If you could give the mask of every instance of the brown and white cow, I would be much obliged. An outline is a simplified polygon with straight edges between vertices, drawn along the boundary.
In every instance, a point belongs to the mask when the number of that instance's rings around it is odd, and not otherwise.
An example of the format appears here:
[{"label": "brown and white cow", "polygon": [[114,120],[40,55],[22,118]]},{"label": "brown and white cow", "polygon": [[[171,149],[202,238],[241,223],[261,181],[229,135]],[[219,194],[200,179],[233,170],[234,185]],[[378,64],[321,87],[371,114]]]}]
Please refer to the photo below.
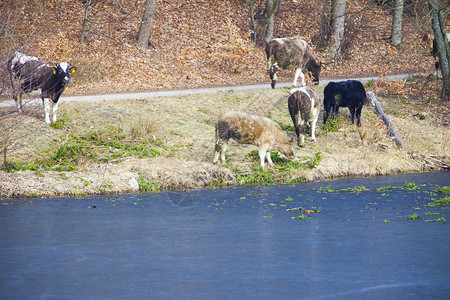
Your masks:
[{"label": "brown and white cow", "polygon": [[64,90],[65,86],[70,80],[70,73],[75,72],[76,68],[65,62],[60,63],[55,66],[50,66],[41,62],[35,57],[26,55],[16,51],[13,56],[8,61],[8,66],[13,92],[13,96],[18,110],[22,110],[22,94],[31,92],[40,89],[41,91],[39,96],[43,101],[45,113],[45,122],[50,125],[50,120],[49,116],[50,108],[49,99],[51,99],[53,104],[53,113],[52,120],[56,123],[57,115],[58,101]]},{"label": "brown and white cow", "polygon": [[265,159],[267,159],[269,165],[273,165],[270,155],[270,150],[273,149],[280,152],[290,159],[294,158],[293,143],[293,138],[288,137],[278,124],[268,118],[237,112],[229,112],[220,115],[216,123],[215,133],[215,141],[214,164],[218,163],[220,158],[221,162],[225,162],[225,152],[230,138],[241,144],[251,144],[259,147],[259,154],[261,163],[261,167],[264,167]]},{"label": "brown and white cow", "polygon": [[300,75],[301,79],[301,85],[305,87],[305,80],[303,70],[308,70],[313,79],[314,84],[319,84],[319,77],[321,69],[321,62],[317,63],[306,42],[302,39],[291,37],[286,38],[280,38],[272,40],[266,44],[265,48],[268,64],[268,69],[270,77],[272,81],[271,85],[274,89],[277,81],[276,72],[280,69],[295,69],[295,73],[293,85],[297,87],[297,80]]},{"label": "brown and white cow", "polygon": [[298,141],[298,145],[303,148],[304,144],[304,133],[306,124],[309,123],[311,124],[311,135],[312,141],[316,142],[315,135],[315,130],[317,121],[319,116],[320,108],[320,104],[319,97],[313,89],[309,87],[304,87],[291,90],[288,100],[288,109],[294,125]]}]

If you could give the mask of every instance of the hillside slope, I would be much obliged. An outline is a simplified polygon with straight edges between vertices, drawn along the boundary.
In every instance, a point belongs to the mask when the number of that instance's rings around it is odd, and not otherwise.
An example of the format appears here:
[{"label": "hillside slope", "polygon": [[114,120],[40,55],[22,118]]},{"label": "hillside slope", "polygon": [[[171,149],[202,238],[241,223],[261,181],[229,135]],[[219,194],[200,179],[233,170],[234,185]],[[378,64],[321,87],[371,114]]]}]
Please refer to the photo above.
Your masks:
[{"label": "hillside slope", "polygon": [[[153,28],[152,46],[148,48],[138,48],[134,40],[142,15],[145,1],[117,0],[97,3],[91,6],[88,17],[92,25],[85,42],[80,42],[84,12],[82,1],[21,1],[9,13],[20,21],[14,32],[15,38],[7,41],[6,52],[25,45],[23,51],[41,58],[49,63],[66,60],[77,66],[78,70],[65,94],[81,94],[186,88],[268,82],[265,54],[262,47],[255,47],[250,40],[250,13],[247,5],[240,1],[228,0],[216,1],[212,0],[194,1],[167,0],[158,2]],[[326,64],[322,72],[322,77],[329,78],[415,72],[428,72],[433,70],[434,61],[430,54],[429,38],[423,40],[431,30],[422,23],[426,21],[405,11],[403,31],[403,43],[397,48],[389,44],[391,16],[388,11],[369,0],[347,0],[347,33],[350,43],[345,60],[334,64],[325,50],[315,48],[319,36],[322,0],[285,0],[276,16],[274,33],[275,37],[300,36],[310,44],[315,55]],[[281,72],[281,80],[291,80],[293,75],[291,71]]]}]

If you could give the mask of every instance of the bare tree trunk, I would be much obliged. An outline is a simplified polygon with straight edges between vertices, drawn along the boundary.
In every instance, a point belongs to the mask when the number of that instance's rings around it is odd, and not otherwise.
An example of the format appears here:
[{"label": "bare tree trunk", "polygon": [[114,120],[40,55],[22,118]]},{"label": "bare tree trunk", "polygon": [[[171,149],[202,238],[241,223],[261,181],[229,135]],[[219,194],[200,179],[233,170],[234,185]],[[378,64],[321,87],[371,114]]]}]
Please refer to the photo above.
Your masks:
[{"label": "bare tree trunk", "polygon": [[373,92],[369,91],[368,93],[367,91],[367,97],[372,106],[374,107],[376,112],[384,122],[388,129],[388,133],[394,140],[399,148],[403,148],[403,144],[397,134],[394,126],[388,117],[383,111],[382,107],[381,106],[376,98],[375,94]]},{"label": "bare tree trunk", "polygon": [[156,8],[157,0],[146,0],[145,9],[137,37],[137,44],[140,46],[144,47],[148,47],[152,31],[152,25],[155,14]]},{"label": "bare tree trunk", "polygon": [[450,58],[449,54],[450,51],[446,35],[445,28],[445,19],[443,16],[442,8],[439,4],[438,0],[428,0],[431,14],[432,21],[432,25],[434,36],[436,42],[437,54],[439,58],[439,66],[442,73],[442,81],[443,83],[442,96],[446,96],[448,101],[450,101],[450,75],[449,64]]},{"label": "bare tree trunk", "polygon": [[322,9],[321,24],[319,36],[319,47],[326,47],[328,43],[329,35],[329,22],[327,14],[327,0],[322,0]]},{"label": "bare tree trunk", "polygon": [[404,1],[402,0],[395,0],[395,5],[392,24],[391,41],[394,46],[398,46],[401,42],[402,38],[402,21],[403,13]]},{"label": "bare tree trunk", "polygon": [[273,0],[267,0],[266,8],[266,12],[267,28],[265,32],[264,39],[267,43],[268,42],[272,39],[273,35],[274,19],[274,14],[275,8],[277,5],[277,1],[279,0],[275,0],[275,6]]},{"label": "bare tree trunk", "polygon": [[332,34],[334,39],[334,44],[335,56],[337,60],[342,59],[342,42],[344,38],[345,13],[346,7],[346,0],[333,0],[333,3],[331,25]]},{"label": "bare tree trunk", "polygon": [[[264,12],[261,16],[255,18],[258,20],[258,28],[255,28],[255,43],[258,45],[262,45],[271,40],[273,36],[274,20],[274,15],[277,8],[280,0],[266,0],[266,4]],[[252,7],[254,1],[249,1],[250,7],[253,13],[253,5]]]},{"label": "bare tree trunk", "polygon": [[62,16],[63,0],[60,0],[59,8],[58,11],[57,20],[60,21],[62,17]]},{"label": "bare tree trunk", "polygon": [[82,31],[80,39],[81,42],[84,42],[87,36],[86,28],[87,26],[87,20],[89,12],[89,9],[93,1],[91,0],[87,0],[86,3],[83,21]]}]

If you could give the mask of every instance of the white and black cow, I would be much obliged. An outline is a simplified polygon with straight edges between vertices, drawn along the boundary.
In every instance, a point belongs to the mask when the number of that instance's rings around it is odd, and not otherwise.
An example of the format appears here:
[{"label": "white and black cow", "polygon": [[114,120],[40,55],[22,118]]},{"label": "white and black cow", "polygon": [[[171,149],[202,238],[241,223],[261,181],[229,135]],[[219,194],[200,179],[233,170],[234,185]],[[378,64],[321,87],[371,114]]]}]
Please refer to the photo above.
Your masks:
[{"label": "white and black cow", "polygon": [[304,133],[306,124],[310,122],[311,128],[311,135],[312,141],[316,142],[315,135],[315,130],[317,121],[319,116],[320,108],[320,104],[319,97],[313,89],[309,87],[302,87],[291,90],[288,100],[288,109],[294,125],[298,141],[298,146],[303,147],[304,145]]},{"label": "white and black cow", "polygon": [[65,86],[70,80],[70,73],[75,72],[76,68],[65,62],[60,63],[55,66],[50,66],[41,62],[35,57],[26,55],[16,51],[13,56],[9,59],[8,64],[14,99],[18,110],[22,110],[22,94],[31,92],[36,90],[40,90],[40,97],[43,101],[45,116],[45,122],[50,125],[50,120],[49,116],[50,108],[50,98],[53,104],[52,121],[56,123],[57,115],[58,101],[64,90]]},{"label": "white and black cow", "polygon": [[354,124],[355,114],[357,118],[357,126],[361,125],[360,118],[363,106],[367,99],[366,92],[361,82],[356,80],[346,80],[348,81],[336,82],[331,82],[324,88],[324,114],[323,123],[325,124],[330,113],[331,110],[334,117],[339,113],[339,107],[348,107],[350,111],[353,125]]},{"label": "white and black cow", "polygon": [[297,80],[300,75],[301,79],[301,86],[305,86],[305,82],[303,70],[308,70],[313,79],[314,84],[319,84],[319,77],[321,69],[321,62],[317,63],[305,41],[301,39],[292,37],[288,37],[286,38],[280,38],[272,40],[266,44],[265,49],[268,62],[268,69],[270,77],[272,81],[271,85],[274,89],[277,81],[276,72],[280,69],[295,69],[295,74],[293,84],[295,87],[297,84]]}]

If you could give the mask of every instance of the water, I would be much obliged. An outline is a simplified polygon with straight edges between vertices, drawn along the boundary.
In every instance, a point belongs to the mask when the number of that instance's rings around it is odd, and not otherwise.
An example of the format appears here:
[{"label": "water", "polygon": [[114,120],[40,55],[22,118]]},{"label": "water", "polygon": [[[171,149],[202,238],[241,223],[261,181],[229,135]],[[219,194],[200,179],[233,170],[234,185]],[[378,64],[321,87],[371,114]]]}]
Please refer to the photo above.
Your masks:
[{"label": "water", "polygon": [[[18,199],[6,201],[0,210],[0,299],[247,299],[251,298],[278,299],[446,299],[450,295],[449,276],[450,231],[448,222],[432,221],[442,217],[449,219],[447,207],[424,206],[445,196],[436,193],[435,183],[440,186],[450,185],[449,172],[411,175],[400,175],[363,179],[349,179],[317,183],[300,183],[293,185],[184,192],[167,192],[155,194],[43,199]],[[294,208],[317,210],[316,214],[304,214]],[[421,219],[408,220],[415,212]],[[403,190],[405,182],[410,184],[410,190]],[[303,215],[310,219],[291,219]],[[376,190],[390,186],[394,188]]]}]

